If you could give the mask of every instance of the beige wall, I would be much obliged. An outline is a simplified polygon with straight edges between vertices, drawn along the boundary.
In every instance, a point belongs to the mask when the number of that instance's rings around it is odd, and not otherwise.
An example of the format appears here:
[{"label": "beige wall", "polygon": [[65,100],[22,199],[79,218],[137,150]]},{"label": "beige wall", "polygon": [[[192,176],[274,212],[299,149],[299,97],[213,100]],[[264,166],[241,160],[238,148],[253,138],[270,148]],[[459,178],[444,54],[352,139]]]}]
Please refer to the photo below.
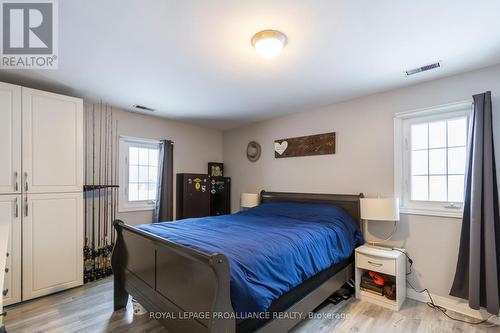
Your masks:
[{"label": "beige wall", "polygon": [[[245,192],[257,192],[261,190],[336,193],[363,193],[367,196],[393,196],[393,115],[398,112],[470,99],[472,95],[489,90],[493,91],[494,118],[497,136],[496,141],[497,160],[500,154],[500,66],[497,66],[448,78],[370,96],[301,113],[285,116],[229,131],[224,133],[224,160],[226,174],[232,178],[232,206],[234,211],[238,210],[240,193]],[[414,280],[417,287],[427,287],[432,293],[447,297],[454,275],[461,224],[461,219],[403,215],[392,244],[406,248],[414,260]],[[319,133],[331,131],[337,132],[337,151],[336,155],[279,159],[274,159],[273,144],[275,139]],[[262,155],[259,161],[252,163],[246,159],[246,144],[254,139],[262,145]],[[383,237],[392,226],[371,223],[370,228],[375,236]]]},{"label": "beige wall", "polygon": [[[180,172],[193,173],[207,173],[207,163],[211,161],[222,161],[222,132],[215,130],[202,128],[161,118],[134,113],[122,111],[115,109],[115,116],[118,121],[118,135],[152,139],[168,139],[174,141],[174,215],[175,213],[175,174]],[[134,225],[144,223],[150,223],[152,218],[152,211],[141,211],[137,212],[118,212],[118,218],[124,220],[126,223]]]}]

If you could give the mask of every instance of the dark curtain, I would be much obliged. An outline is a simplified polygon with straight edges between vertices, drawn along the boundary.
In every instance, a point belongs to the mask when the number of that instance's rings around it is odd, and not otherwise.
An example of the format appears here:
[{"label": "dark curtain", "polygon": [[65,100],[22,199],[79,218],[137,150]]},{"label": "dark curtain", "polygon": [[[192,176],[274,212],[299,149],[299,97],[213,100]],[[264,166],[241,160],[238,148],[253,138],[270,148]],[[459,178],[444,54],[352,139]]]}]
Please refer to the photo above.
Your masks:
[{"label": "dark curtain", "polygon": [[168,140],[162,140],[160,146],[158,176],[158,180],[157,195],[155,207],[153,214],[153,223],[168,221],[173,220],[173,142]]},{"label": "dark curtain", "polygon": [[470,121],[468,154],[467,163],[463,220],[461,234],[459,253],[455,276],[450,295],[469,300],[469,306],[474,309],[485,307],[490,314],[499,314],[500,266],[500,226],[498,192],[494,151],[492,113],[491,91],[473,96],[474,100],[473,112]]}]

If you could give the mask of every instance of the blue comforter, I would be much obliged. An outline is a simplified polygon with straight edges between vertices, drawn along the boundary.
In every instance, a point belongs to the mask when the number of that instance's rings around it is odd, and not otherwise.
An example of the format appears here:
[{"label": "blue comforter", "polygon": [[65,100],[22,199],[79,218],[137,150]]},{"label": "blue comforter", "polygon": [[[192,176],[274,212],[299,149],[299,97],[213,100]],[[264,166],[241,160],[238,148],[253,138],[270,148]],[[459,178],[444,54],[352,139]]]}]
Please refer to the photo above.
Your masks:
[{"label": "blue comforter", "polygon": [[356,245],[364,242],[361,233],[352,219],[341,209],[331,205],[284,203],[268,203],[236,214],[214,217],[200,218],[138,226],[138,228],[172,241],[188,246],[209,254],[220,253],[226,256],[230,263],[231,297],[233,308],[239,317],[243,317],[247,314],[268,310],[272,302],[282,295],[311,277],[344,259],[350,257]]}]

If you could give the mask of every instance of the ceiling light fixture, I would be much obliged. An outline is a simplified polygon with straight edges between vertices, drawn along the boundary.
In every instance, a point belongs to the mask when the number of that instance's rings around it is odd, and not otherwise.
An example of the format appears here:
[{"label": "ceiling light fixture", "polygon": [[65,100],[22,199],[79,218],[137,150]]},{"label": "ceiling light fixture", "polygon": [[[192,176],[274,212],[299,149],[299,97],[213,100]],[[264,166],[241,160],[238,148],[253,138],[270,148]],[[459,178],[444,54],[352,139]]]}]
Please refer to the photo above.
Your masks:
[{"label": "ceiling light fixture", "polygon": [[286,43],[287,38],[284,34],[278,31],[274,30],[264,30],[257,33],[252,37],[251,42],[255,49],[257,54],[261,57],[265,59],[272,59],[279,55],[283,48]]}]

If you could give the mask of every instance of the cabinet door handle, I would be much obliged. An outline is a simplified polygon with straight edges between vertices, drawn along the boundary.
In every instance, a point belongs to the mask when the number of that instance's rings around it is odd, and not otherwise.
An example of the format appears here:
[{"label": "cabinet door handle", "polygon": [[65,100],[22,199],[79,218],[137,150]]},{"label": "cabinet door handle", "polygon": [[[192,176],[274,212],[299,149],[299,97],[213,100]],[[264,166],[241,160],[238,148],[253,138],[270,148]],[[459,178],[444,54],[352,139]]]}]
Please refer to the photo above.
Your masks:
[{"label": "cabinet door handle", "polygon": [[29,199],[25,198],[25,217],[28,217],[28,200]]},{"label": "cabinet door handle", "polygon": [[383,266],[383,264],[370,261],[368,261],[369,264],[373,266],[379,267]]},{"label": "cabinet door handle", "polygon": [[18,178],[18,173],[17,171],[15,172],[14,173],[15,182],[14,186],[14,190],[16,193],[19,189]]},{"label": "cabinet door handle", "polygon": [[19,209],[18,200],[16,197],[15,202],[15,216],[16,218],[19,217]]},{"label": "cabinet door handle", "polygon": [[24,173],[25,183],[25,191],[28,192],[29,188],[28,177],[28,173],[26,172]]}]

